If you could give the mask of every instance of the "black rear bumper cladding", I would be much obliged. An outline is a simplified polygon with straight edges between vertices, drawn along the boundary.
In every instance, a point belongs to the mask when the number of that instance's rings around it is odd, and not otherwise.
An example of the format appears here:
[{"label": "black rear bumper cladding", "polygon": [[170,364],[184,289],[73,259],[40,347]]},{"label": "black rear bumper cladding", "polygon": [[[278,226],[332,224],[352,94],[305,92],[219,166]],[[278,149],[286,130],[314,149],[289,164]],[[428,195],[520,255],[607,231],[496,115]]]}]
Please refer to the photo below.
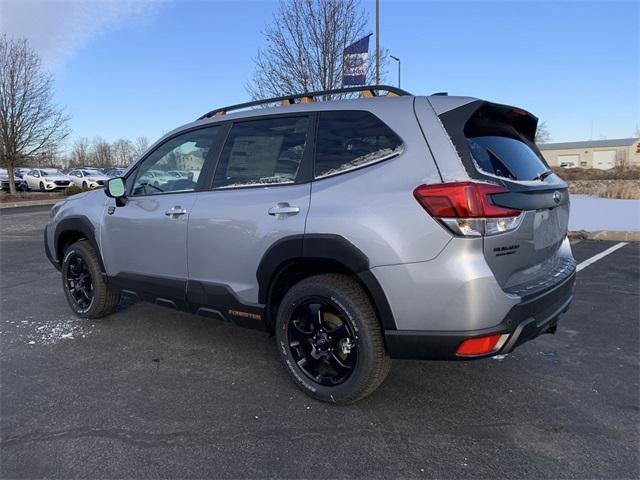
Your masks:
[{"label": "black rear bumper cladding", "polygon": [[[521,344],[547,332],[554,332],[560,315],[566,311],[573,299],[575,286],[575,271],[566,280],[546,291],[513,307],[502,322],[494,327],[480,330],[464,331],[437,331],[385,330],[385,339],[387,350],[392,358],[408,359],[455,360],[468,360],[508,353]],[[460,344],[466,339],[494,334],[509,334],[508,339],[498,352],[474,357],[457,357],[455,353]]]}]

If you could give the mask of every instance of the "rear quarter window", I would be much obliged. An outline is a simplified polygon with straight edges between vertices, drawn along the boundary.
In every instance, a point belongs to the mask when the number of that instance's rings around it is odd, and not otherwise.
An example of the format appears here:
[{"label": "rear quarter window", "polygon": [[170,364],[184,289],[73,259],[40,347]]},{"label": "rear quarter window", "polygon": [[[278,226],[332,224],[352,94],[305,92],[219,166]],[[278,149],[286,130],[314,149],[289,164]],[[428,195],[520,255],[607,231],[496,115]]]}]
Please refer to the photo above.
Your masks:
[{"label": "rear quarter window", "polygon": [[344,172],[384,160],[397,155],[402,151],[402,141],[393,131],[374,115],[365,111],[338,111],[334,112],[320,112],[317,140],[315,163],[315,178],[321,178]]}]

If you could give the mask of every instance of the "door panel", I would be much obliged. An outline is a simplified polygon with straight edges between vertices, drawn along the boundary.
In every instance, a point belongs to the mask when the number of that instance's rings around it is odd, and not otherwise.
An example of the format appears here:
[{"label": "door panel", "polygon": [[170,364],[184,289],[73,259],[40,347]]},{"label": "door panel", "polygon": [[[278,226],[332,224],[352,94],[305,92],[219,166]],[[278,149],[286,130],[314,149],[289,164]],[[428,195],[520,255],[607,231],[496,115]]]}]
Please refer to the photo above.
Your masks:
[{"label": "door panel", "polygon": [[279,240],[291,235],[300,235],[304,233],[305,221],[309,206],[311,185],[307,184],[200,192],[190,216],[187,253],[188,259],[189,279],[198,282],[229,286],[242,303],[258,303],[257,268],[266,250]]},{"label": "door panel", "polygon": [[184,301],[186,293],[187,273],[187,227],[190,214],[196,199],[196,191],[202,183],[207,182],[205,166],[210,166],[219,146],[218,136],[222,130],[217,126],[210,126],[185,132],[174,136],[162,143],[139,164],[127,179],[129,195],[124,206],[116,206],[114,199],[106,206],[101,233],[103,255],[107,272],[123,288],[144,294],[152,300],[165,299]]},{"label": "door panel", "polygon": [[[115,207],[115,201],[108,206],[101,232],[103,255],[108,276],[115,276],[123,273],[186,280],[187,276],[186,251],[186,239],[188,218],[196,197],[195,192],[173,194],[130,197],[124,207]],[[176,207],[180,207],[187,212],[181,215],[166,215]],[[108,213],[113,205],[113,214]]]}]

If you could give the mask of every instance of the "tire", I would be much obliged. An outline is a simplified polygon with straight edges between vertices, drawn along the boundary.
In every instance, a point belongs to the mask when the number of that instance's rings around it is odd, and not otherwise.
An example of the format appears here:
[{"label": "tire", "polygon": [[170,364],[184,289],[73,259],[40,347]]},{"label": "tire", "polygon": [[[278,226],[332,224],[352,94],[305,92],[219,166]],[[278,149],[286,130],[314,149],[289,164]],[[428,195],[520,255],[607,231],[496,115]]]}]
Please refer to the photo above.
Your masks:
[{"label": "tire", "polygon": [[[68,302],[75,314],[83,318],[93,319],[103,317],[114,312],[120,300],[120,295],[106,282],[102,271],[101,264],[97,251],[85,240],[81,240],[68,247],[65,251],[62,264],[62,275],[63,289]],[[71,284],[78,286],[78,281],[73,275],[79,270],[83,271],[82,276],[89,276],[90,288],[84,288],[89,294],[79,294]],[[79,284],[86,286],[86,279]],[[78,302],[78,297],[83,300]],[[82,265],[79,269],[76,265]]]},{"label": "tire", "polygon": [[[391,367],[391,360],[385,350],[382,329],[367,294],[357,282],[348,276],[336,274],[324,274],[305,279],[296,284],[286,293],[279,307],[276,322],[276,340],[281,359],[293,382],[306,393],[315,399],[336,404],[347,404],[356,402],[369,395],[384,381]],[[310,358],[303,352],[311,350],[310,355],[324,355],[316,335],[299,341],[299,334],[309,337],[312,328],[309,323],[302,326],[304,314],[308,305],[312,313],[306,318],[313,318],[317,309],[322,331],[326,329],[327,333],[314,330],[324,337],[322,349],[329,343],[329,356],[320,359]],[[336,344],[330,333],[346,330],[349,334],[347,340],[339,340],[351,347],[345,357],[336,358],[335,354],[344,355],[344,344]],[[345,379],[341,380],[339,375],[322,375],[322,368],[327,372],[347,371]],[[329,320],[339,318],[337,330],[326,327]],[[313,379],[313,364],[320,366],[321,373]],[[331,368],[337,361],[340,367],[351,363],[351,368]],[[314,304],[324,305],[318,310]],[[327,381],[340,383],[326,385]]]},{"label": "tire", "polygon": [[82,184],[82,188],[83,190],[87,190],[88,188],[87,182],[83,182]]},{"label": "tire", "polygon": [[40,192],[45,192],[45,188],[43,182],[40,182],[39,186]]}]

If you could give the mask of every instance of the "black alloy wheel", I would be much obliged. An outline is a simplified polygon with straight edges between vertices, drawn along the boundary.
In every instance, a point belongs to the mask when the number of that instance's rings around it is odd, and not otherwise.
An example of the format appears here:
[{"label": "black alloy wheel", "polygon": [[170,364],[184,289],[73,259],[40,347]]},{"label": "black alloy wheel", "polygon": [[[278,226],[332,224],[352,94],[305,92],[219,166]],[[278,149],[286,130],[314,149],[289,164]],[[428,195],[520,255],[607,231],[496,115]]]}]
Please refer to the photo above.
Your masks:
[{"label": "black alloy wheel", "polygon": [[77,254],[73,254],[67,261],[67,272],[66,279],[67,283],[66,287],[70,297],[79,310],[89,310],[94,297],[94,288],[90,270],[86,262],[83,257]]},{"label": "black alloy wheel", "polygon": [[346,381],[355,369],[357,360],[357,338],[354,334],[354,329],[350,326],[347,314],[338,306],[328,299],[316,297],[305,301],[296,308],[290,318],[288,332],[288,341],[291,355],[303,373],[314,382],[324,386],[334,386],[339,385]]}]

